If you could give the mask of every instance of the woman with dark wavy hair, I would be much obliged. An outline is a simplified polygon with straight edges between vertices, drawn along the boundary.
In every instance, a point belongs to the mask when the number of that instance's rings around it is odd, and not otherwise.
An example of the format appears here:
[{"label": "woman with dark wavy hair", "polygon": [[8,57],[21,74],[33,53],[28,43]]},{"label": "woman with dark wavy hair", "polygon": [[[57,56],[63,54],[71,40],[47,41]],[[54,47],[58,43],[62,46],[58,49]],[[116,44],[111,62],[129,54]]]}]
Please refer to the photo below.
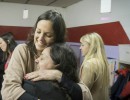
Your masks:
[{"label": "woman with dark wavy hair", "polygon": [[[27,73],[31,73],[32,71],[34,74],[30,76],[39,80],[45,80],[41,77],[43,77],[40,71],[38,71],[39,69],[35,63],[35,59],[36,59],[40,56],[42,52],[46,47],[54,44],[55,43],[64,43],[66,39],[66,26],[63,18],[61,14],[58,12],[54,10],[49,10],[39,16],[33,29],[32,33],[30,33],[27,43],[21,44],[17,46],[13,53],[7,69],[5,72],[4,79],[2,86],[2,90],[1,91],[3,100],[18,100],[18,99],[22,100],[36,100],[38,99],[29,94],[23,89],[22,84],[24,77]],[[57,73],[60,75],[55,75],[57,77],[54,79],[61,83],[60,84],[67,89],[70,95],[73,100],[81,100],[77,98],[82,98],[82,91],[80,87],[77,83],[69,81],[69,79],[63,76],[66,76],[61,73]],[[59,70],[56,70],[51,73],[48,74],[50,75],[54,75],[53,73],[56,73]],[[44,75],[44,77],[46,76],[47,78],[45,79],[49,80],[48,75]],[[29,97],[27,98],[25,99],[25,97]],[[36,77],[37,76],[38,76],[40,77]]]},{"label": "woman with dark wavy hair", "polygon": [[[1,59],[0,64],[0,90],[1,90],[3,79],[4,71],[7,67],[11,56],[14,49],[17,45],[17,43],[16,43],[12,32],[6,32],[8,33],[4,33],[4,34],[0,36],[0,47],[1,51],[0,52],[1,52],[1,56],[0,61]],[[1,99],[1,94],[0,97]]]},{"label": "woman with dark wavy hair", "polygon": [[[17,45],[17,42],[15,40],[12,32],[8,32],[0,36],[0,47],[3,52],[3,59],[2,60],[3,62],[7,60],[8,58],[9,57],[10,57],[14,49]],[[5,69],[7,66],[6,64]]]}]

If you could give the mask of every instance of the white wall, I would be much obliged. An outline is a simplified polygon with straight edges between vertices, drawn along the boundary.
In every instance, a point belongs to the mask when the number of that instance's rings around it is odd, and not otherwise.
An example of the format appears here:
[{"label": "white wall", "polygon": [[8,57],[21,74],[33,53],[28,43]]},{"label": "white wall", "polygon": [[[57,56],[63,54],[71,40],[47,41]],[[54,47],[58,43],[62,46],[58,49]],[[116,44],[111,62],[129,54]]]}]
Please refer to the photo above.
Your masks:
[{"label": "white wall", "polygon": [[[60,12],[63,13],[63,17],[65,15],[64,12],[65,12],[64,9],[57,7],[40,6],[32,5],[23,4],[11,3],[1,3],[0,1],[0,25],[13,26],[30,26],[32,27],[35,23],[37,19],[37,17],[46,11],[52,9],[56,9]],[[24,18],[23,20],[23,11],[24,9],[28,9],[29,11],[29,18],[25,20]]]},{"label": "white wall", "polygon": [[[130,10],[129,12],[130,6],[130,0],[112,0],[112,9],[111,13],[101,14],[100,11],[100,0],[83,0],[69,7],[65,8],[54,7],[42,6],[29,5],[21,4],[15,4],[1,3],[0,1],[0,25],[19,26],[33,26],[36,20],[39,15],[47,10],[52,9],[56,9],[60,12],[61,12],[64,18],[67,25],[67,27],[72,27],[89,25],[105,23],[109,22],[120,21],[123,26],[123,27],[129,38],[130,40]],[[23,11],[24,9],[28,9],[29,11],[29,17],[27,20],[23,20],[22,17]],[[107,19],[105,20],[100,20],[102,19]]]},{"label": "white wall", "polygon": [[[82,0],[82,1],[75,4],[67,8],[66,9],[66,13],[67,27],[74,27],[79,26],[90,25],[104,23],[118,21],[120,21],[123,26],[124,29],[127,34],[130,40],[130,10],[129,12],[130,6],[130,0],[112,0],[112,6],[111,13],[107,13],[103,14],[100,13],[100,0]],[[102,19],[107,19],[105,20],[100,20]]]}]

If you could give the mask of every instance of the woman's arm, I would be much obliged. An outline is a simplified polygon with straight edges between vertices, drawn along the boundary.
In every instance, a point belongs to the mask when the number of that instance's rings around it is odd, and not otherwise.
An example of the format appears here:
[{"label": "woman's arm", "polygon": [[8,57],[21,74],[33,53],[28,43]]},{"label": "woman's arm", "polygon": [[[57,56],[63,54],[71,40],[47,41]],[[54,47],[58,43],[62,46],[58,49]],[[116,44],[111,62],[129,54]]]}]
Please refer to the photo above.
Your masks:
[{"label": "woman's arm", "polygon": [[70,94],[70,95],[72,99],[73,100],[82,100],[82,91],[80,86],[76,83],[70,80],[64,75],[62,75],[62,73],[58,70],[46,70],[42,71],[37,71],[26,74],[25,78],[27,79],[31,79],[32,81],[45,80],[57,80],[61,85],[63,87],[67,89],[69,94]]},{"label": "woman's arm", "polygon": [[[89,62],[87,62],[82,68],[80,75],[80,81],[82,82],[91,90],[92,87],[95,81],[95,74],[96,66],[95,68],[96,64],[94,67],[94,64]],[[96,77],[97,77],[97,76],[96,75]]]},{"label": "woman's arm", "polygon": [[26,73],[26,68],[28,61],[28,55],[25,45],[21,45],[17,46],[13,52],[12,56],[7,69],[5,70],[4,81],[3,81],[1,93],[2,93],[2,99],[5,100],[17,100],[25,91],[21,86],[23,78],[23,77]]}]

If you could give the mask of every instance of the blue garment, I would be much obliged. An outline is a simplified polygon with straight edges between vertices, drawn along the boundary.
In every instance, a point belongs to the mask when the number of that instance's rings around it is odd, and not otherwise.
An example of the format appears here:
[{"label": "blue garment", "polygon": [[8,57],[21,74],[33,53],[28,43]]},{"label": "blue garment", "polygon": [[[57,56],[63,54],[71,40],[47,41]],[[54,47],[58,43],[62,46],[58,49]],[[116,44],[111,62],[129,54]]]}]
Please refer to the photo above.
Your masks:
[{"label": "blue garment", "polygon": [[122,75],[119,74],[119,75],[116,81],[111,88],[111,95],[110,96],[111,100],[121,100],[119,98],[121,93],[123,89],[123,88],[127,82],[128,80],[129,75],[128,72],[126,76]]}]

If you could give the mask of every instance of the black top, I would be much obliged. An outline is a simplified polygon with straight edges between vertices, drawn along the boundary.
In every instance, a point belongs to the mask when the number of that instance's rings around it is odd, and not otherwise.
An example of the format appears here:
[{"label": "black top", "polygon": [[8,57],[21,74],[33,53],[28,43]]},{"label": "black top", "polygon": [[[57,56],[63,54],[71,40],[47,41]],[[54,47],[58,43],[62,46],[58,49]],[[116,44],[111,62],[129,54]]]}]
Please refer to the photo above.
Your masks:
[{"label": "black top", "polygon": [[[7,61],[3,61],[3,52],[0,48],[0,91],[1,91],[3,79],[4,71],[4,66],[6,62]],[[2,100],[2,97],[0,92],[0,100]]]},{"label": "black top", "polygon": [[[75,82],[69,80],[68,78],[63,75],[62,78],[61,82],[58,86],[58,84],[54,84],[57,82],[49,81],[41,81],[33,82],[25,80],[23,83],[23,88],[27,91],[18,99],[21,100],[38,100],[38,97],[41,100],[68,100],[67,96],[68,97],[70,96],[72,100],[82,100],[82,91],[80,87],[77,83],[73,83]],[[60,88],[63,87],[65,88]]]},{"label": "black top", "polygon": [[3,52],[0,48],[0,91],[1,89],[3,80],[4,70],[4,66],[6,62],[7,61],[3,61]]},{"label": "black top", "polygon": [[57,82],[51,81],[41,81],[33,82],[28,80],[24,80],[23,88],[27,91],[26,92],[35,97],[37,97],[41,100],[68,100],[67,98],[67,94],[64,89],[59,86]]}]

